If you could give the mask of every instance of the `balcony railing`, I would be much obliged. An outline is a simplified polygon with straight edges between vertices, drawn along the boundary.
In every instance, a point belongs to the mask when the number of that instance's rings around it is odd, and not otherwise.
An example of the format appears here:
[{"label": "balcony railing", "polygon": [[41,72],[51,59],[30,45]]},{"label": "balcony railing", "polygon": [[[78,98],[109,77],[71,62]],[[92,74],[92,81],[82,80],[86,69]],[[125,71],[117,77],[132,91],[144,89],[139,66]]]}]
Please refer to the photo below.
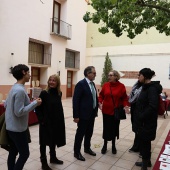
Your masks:
[{"label": "balcony railing", "polygon": [[61,20],[58,20],[60,19],[54,17],[54,18],[51,19],[51,34],[54,34],[62,37],[66,39],[71,40],[72,30],[72,26],[69,24]]}]

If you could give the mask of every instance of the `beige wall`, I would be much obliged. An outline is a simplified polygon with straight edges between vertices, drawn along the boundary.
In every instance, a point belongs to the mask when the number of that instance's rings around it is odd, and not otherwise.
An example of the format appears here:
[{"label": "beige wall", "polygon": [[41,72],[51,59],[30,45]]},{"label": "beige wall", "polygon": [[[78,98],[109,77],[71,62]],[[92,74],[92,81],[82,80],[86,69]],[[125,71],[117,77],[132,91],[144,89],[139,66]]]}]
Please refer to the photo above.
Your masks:
[{"label": "beige wall", "polygon": [[[101,81],[105,59],[105,58],[107,51],[112,62],[113,69],[120,71],[136,71],[136,72],[140,71],[143,67],[148,67],[155,71],[156,75],[153,79],[153,80],[157,80],[162,82],[161,83],[164,89],[170,89],[169,83],[170,84],[169,74],[170,68],[170,51],[169,53],[153,53],[146,49],[150,49],[147,45],[143,46],[145,47],[145,51],[143,51],[147,53],[139,53],[139,52],[142,47],[142,46],[127,48],[122,46],[118,47],[114,47],[92,48],[87,49],[87,59],[88,63],[95,66],[96,68],[97,75],[95,81],[95,83],[99,86]],[[136,79],[122,78],[119,80],[126,85],[124,86],[133,86],[137,79],[137,76]],[[154,52],[154,48],[156,48],[161,52],[162,52],[163,47],[162,49],[160,45],[153,45],[153,52]],[[162,46],[166,46],[166,44],[162,44]],[[136,48],[136,52],[133,52],[135,48]],[[168,46],[167,49],[169,49]]]}]

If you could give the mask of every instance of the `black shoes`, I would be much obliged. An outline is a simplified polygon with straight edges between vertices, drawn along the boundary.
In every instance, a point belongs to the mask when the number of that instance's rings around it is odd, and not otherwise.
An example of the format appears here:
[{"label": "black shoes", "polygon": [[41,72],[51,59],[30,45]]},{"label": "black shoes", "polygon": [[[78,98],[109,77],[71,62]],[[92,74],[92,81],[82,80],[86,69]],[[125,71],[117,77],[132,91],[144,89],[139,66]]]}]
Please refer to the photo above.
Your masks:
[{"label": "black shoes", "polygon": [[101,153],[104,154],[106,153],[107,149],[106,145],[105,147],[104,145],[102,149],[101,148]]},{"label": "black shoes", "polygon": [[49,166],[47,162],[47,161],[46,157],[41,157],[40,160],[42,164],[42,170],[52,170]]},{"label": "black shoes", "polygon": [[84,149],[84,152],[89,154],[93,156],[96,156],[96,153],[94,152],[89,148],[90,149]]},{"label": "black shoes", "polygon": [[117,151],[115,147],[112,147],[112,154],[117,154]]},{"label": "black shoes", "polygon": [[49,164],[42,164],[42,170],[53,170],[47,165]]},{"label": "black shoes", "polygon": [[[142,167],[143,163],[144,162],[136,162],[135,165],[141,167]],[[149,161],[147,165],[147,167],[152,167],[151,161]]]},{"label": "black shoes", "polygon": [[[105,146],[104,145],[101,151],[102,154],[105,154],[107,150],[107,147]],[[112,147],[112,154],[117,154],[117,151],[115,147]]]},{"label": "black shoes", "polygon": [[50,158],[50,163],[57,164],[63,164],[63,161],[60,160],[55,157],[54,158]]},{"label": "black shoes", "polygon": [[74,157],[81,161],[85,161],[85,158],[81,155],[80,151],[79,153],[74,153]]}]

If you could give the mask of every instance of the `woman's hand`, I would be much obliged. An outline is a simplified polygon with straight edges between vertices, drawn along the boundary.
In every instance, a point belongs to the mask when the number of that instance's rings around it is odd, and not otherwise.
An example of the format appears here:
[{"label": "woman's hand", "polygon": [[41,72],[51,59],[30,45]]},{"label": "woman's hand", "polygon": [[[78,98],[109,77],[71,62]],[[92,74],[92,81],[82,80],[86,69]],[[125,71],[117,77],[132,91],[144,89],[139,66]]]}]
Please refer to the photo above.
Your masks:
[{"label": "woman's hand", "polygon": [[98,103],[98,107],[101,111],[102,109],[102,104],[100,103]]},{"label": "woman's hand", "polygon": [[130,114],[130,107],[126,106],[124,108],[126,114]]}]

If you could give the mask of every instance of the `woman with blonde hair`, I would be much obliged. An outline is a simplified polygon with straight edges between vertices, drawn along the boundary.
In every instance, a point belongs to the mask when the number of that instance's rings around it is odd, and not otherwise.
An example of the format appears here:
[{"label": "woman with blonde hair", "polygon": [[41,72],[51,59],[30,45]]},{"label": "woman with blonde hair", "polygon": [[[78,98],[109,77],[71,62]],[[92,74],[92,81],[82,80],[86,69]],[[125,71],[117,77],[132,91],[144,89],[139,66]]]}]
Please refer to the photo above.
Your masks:
[{"label": "woman with blonde hair", "polygon": [[101,109],[103,116],[103,135],[104,143],[103,147],[101,151],[102,154],[105,154],[107,150],[107,143],[108,141],[112,141],[112,153],[116,155],[117,151],[115,144],[116,138],[119,139],[119,128],[120,120],[117,120],[114,114],[114,108],[116,108],[120,106],[120,105],[124,106],[126,113],[129,113],[128,100],[125,87],[124,84],[123,84],[119,82],[120,76],[120,75],[117,70],[113,70],[109,72],[108,77],[108,82],[105,83],[102,87],[102,89],[100,93],[99,94],[99,108]]},{"label": "woman with blonde hair", "polygon": [[63,108],[61,100],[62,96],[62,93],[60,89],[60,79],[58,75],[51,75],[48,80],[46,89],[41,92],[40,96],[42,100],[42,105],[36,108],[36,112],[39,122],[39,133],[40,153],[40,158],[42,165],[42,169],[45,170],[51,170],[47,163],[46,152],[46,146],[48,145],[50,149],[50,163],[59,164],[63,164],[63,161],[59,160],[56,156],[56,152],[55,150],[56,146],[59,147],[66,145],[65,126]]}]

